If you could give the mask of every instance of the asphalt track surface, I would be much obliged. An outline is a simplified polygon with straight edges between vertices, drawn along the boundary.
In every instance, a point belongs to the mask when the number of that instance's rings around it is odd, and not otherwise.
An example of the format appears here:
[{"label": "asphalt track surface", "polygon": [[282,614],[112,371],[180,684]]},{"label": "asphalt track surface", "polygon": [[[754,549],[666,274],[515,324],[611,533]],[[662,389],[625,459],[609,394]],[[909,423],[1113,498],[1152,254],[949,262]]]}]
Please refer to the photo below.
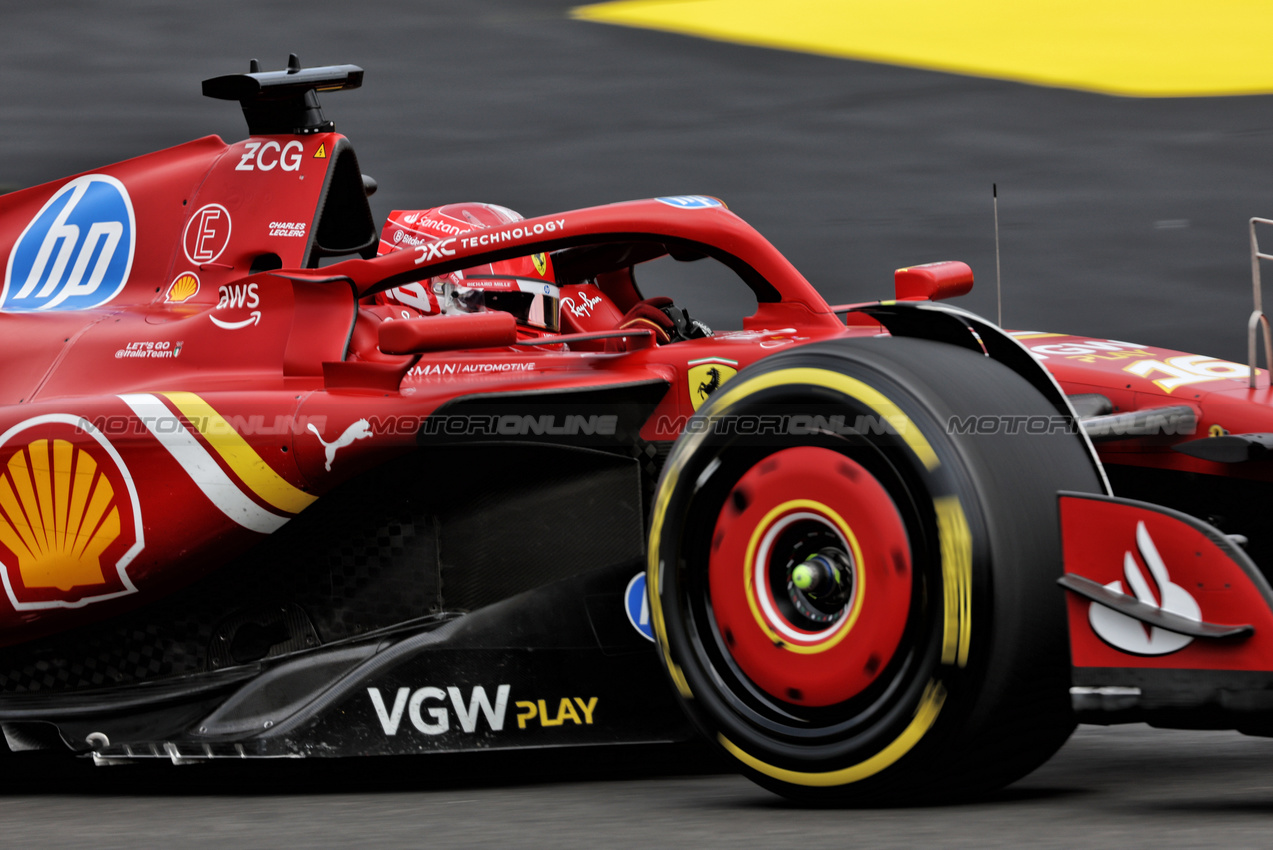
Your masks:
[{"label": "asphalt track surface", "polygon": [[[324,97],[326,112],[355,143],[364,170],[380,181],[374,212],[468,200],[496,201],[531,215],[630,198],[692,193],[717,195],[767,235],[834,302],[890,297],[894,267],[950,257],[971,262],[980,282],[964,306],[995,316],[991,183],[999,183],[1005,326],[1072,331],[1244,360],[1244,323],[1251,304],[1245,220],[1273,213],[1268,150],[1273,137],[1273,98],[1134,100],[766,50],[568,20],[569,3],[547,0],[387,3],[23,3],[0,0],[0,187],[27,186],[210,133],[237,140],[244,132],[236,106],[198,97],[199,79],[246,68],[248,57],[279,68],[292,50],[308,65],[353,62],[368,69],[363,90]],[[1086,727],[1044,768],[983,804],[938,809],[829,812],[796,811],[737,777],[707,773],[711,762],[643,752],[544,758],[413,759],[343,765],[284,764],[96,770],[33,758],[7,761],[0,770],[0,842],[7,846],[313,845],[688,846],[1262,846],[1273,826],[1273,742],[1230,734]]]}]

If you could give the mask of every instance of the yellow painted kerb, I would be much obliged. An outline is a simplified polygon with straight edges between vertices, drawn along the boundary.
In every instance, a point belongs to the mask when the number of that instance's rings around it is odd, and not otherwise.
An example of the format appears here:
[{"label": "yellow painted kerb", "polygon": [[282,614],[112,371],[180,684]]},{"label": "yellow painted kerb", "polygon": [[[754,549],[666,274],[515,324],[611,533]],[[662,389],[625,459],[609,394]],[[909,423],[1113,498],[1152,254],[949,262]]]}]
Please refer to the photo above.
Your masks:
[{"label": "yellow painted kerb", "polygon": [[1273,92],[1273,64],[1267,56],[1273,24],[1273,4],[1263,0],[1223,0],[1205,4],[1180,0],[1034,0],[1014,3],[995,0],[787,0],[625,0],[579,7],[572,14],[579,19],[668,31],[725,41],[1043,85],[1143,97],[1261,94]]}]

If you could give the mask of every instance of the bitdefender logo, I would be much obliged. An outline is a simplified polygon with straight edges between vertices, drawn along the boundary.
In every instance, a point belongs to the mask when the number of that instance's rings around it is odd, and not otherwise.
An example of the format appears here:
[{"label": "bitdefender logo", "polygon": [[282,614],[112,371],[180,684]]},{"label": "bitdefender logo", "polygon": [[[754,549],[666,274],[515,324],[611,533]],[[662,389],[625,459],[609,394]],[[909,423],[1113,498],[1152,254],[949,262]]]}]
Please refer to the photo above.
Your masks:
[{"label": "bitdefender logo", "polygon": [[[1142,603],[1194,621],[1201,621],[1201,612],[1197,601],[1182,587],[1172,582],[1166,566],[1143,522],[1138,522],[1136,533],[1137,549],[1148,572],[1147,576],[1131,552],[1126,550],[1124,557],[1124,575],[1134,597]],[[1089,623],[1099,637],[1116,648],[1128,653],[1146,656],[1166,655],[1180,650],[1193,641],[1192,637],[1151,626],[1105,606],[1094,603],[1089,608]],[[1104,586],[1115,592],[1126,594],[1122,582],[1117,580]]]}]

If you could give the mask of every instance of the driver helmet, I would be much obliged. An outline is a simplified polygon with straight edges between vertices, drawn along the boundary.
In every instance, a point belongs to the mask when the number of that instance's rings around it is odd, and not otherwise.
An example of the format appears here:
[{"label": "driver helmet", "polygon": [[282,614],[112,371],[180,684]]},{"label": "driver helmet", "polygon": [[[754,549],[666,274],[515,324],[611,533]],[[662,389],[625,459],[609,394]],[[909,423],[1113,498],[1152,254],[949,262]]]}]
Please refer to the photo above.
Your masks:
[{"label": "driver helmet", "polygon": [[[551,258],[545,252],[532,255],[489,263],[387,290],[376,295],[375,302],[395,308],[402,318],[436,315],[448,315],[496,310],[513,314],[521,326],[556,333],[560,326],[560,293],[555,281]],[[391,213],[382,231],[378,253],[382,255],[479,230],[501,226],[524,220],[518,212],[493,204],[467,202],[420,210],[398,210]]]}]

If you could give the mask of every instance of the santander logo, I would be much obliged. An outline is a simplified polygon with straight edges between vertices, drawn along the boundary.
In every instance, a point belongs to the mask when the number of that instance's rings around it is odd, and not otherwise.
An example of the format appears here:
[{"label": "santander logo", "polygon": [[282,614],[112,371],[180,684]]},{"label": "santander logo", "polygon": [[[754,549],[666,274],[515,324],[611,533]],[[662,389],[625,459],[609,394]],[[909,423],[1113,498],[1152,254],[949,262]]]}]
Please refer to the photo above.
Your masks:
[{"label": "santander logo", "polygon": [[[1133,595],[1140,602],[1194,621],[1201,621],[1200,607],[1195,599],[1182,587],[1172,582],[1165,564],[1143,522],[1138,522],[1136,531],[1137,549],[1148,572],[1147,576],[1131,552],[1126,550],[1124,557],[1124,575]],[[1089,622],[1096,634],[1109,644],[1125,652],[1147,656],[1166,655],[1180,650],[1193,641],[1192,637],[1153,627],[1105,606],[1094,603],[1089,608]],[[1125,593],[1123,582],[1115,580],[1104,587],[1119,593]]]}]

